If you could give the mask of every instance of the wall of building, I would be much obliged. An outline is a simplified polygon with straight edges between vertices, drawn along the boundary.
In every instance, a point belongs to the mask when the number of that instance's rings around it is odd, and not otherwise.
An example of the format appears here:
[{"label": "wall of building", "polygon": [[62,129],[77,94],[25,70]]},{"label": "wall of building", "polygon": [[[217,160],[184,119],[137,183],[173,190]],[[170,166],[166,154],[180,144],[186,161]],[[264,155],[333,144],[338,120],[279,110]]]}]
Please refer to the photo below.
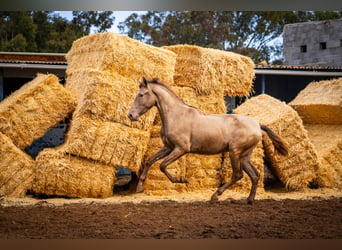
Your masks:
[{"label": "wall of building", "polygon": [[320,65],[342,67],[342,19],[340,20],[333,20],[317,22],[298,23],[285,25],[283,37],[283,49],[285,61],[285,64],[292,65]]}]

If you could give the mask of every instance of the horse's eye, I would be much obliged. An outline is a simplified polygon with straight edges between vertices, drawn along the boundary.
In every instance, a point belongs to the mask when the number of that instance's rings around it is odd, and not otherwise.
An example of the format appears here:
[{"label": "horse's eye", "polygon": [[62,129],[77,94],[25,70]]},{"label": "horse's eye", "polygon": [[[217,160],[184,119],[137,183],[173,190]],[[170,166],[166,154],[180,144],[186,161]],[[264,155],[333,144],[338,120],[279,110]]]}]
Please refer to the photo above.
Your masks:
[{"label": "horse's eye", "polygon": [[143,97],[143,94],[139,94],[139,97]]}]

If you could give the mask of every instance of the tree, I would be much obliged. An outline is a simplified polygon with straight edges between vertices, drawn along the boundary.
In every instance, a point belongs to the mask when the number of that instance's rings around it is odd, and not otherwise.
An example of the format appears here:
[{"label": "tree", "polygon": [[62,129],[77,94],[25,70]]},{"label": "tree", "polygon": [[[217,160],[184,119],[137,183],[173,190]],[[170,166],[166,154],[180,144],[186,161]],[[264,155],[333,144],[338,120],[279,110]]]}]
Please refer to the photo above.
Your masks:
[{"label": "tree", "polygon": [[342,12],[303,12],[299,11],[295,12],[290,11],[276,12],[262,11],[256,12],[248,11],[246,12],[236,11],[164,11],[160,12],[154,11],[150,11],[145,14],[140,16],[134,13],[118,26],[120,32],[140,41],[157,46],[180,44],[188,44],[233,51],[250,56],[256,63],[265,60],[269,62],[273,54],[277,55],[281,54],[281,50],[282,44],[272,42],[281,35],[285,24],[306,21],[321,20],[325,18],[340,18]]}]

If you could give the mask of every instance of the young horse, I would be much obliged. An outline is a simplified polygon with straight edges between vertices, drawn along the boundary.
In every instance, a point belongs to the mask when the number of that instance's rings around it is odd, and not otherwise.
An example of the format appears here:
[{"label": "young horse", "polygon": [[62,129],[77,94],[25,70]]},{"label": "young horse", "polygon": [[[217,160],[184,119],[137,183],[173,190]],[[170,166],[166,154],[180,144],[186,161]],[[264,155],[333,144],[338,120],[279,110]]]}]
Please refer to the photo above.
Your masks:
[{"label": "young horse", "polygon": [[140,175],[136,192],[142,192],[147,173],[152,164],[160,159],[165,158],[160,165],[160,169],[168,178],[172,183],[187,183],[187,180],[183,177],[176,178],[167,171],[166,167],[186,153],[209,154],[215,154],[229,152],[233,172],[231,180],[218,188],[211,198],[211,201],[216,201],[221,194],[229,187],[242,178],[243,174],[242,170],[246,172],[251,179],[252,185],[248,200],[249,205],[253,203],[259,178],[259,173],[250,161],[251,153],[263,136],[261,130],[265,131],[272,141],[277,151],[283,155],[287,155],[287,147],[283,140],[266,126],[262,125],[250,118],[242,115],[232,114],[205,114],[193,107],[187,105],[166,85],[161,82],[156,78],[150,81],[143,78],[138,92],[130,110],[128,116],[131,121],[135,121],[152,107],[157,106],[162,120],[161,135],[164,146],[148,160]]}]

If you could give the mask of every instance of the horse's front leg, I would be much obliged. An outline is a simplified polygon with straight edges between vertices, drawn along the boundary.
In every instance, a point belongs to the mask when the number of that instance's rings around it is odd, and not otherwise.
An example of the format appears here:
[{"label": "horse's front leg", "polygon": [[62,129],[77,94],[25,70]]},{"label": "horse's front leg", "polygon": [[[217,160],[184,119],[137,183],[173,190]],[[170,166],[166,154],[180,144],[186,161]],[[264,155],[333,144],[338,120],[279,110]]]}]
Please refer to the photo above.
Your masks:
[{"label": "horse's front leg", "polygon": [[148,159],[146,164],[141,173],[139,177],[139,181],[137,185],[136,192],[141,192],[144,190],[143,185],[146,178],[148,172],[153,163],[163,158],[167,155],[173,150],[165,146],[162,148],[156,153]]},{"label": "horse's front leg", "polygon": [[187,152],[183,150],[181,148],[175,147],[170,154],[166,156],[166,158],[162,161],[160,165],[160,169],[168,178],[172,183],[188,183],[188,182],[185,177],[181,177],[177,178],[173,177],[167,170],[166,167],[175,161],[182,156],[187,153]]}]

